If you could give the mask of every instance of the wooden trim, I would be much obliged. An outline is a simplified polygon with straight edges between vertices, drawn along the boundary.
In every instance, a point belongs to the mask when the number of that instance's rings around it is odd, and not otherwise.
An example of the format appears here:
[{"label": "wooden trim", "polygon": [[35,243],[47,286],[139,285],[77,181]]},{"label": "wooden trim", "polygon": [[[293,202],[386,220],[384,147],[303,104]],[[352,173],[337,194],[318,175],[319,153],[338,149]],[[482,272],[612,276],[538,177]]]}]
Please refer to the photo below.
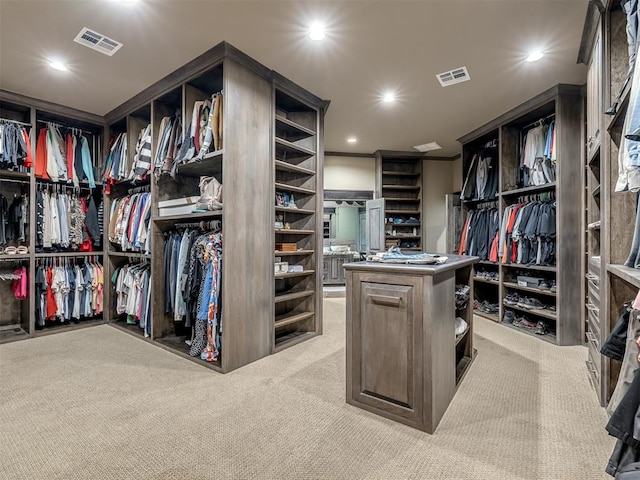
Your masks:
[{"label": "wooden trim", "polygon": [[461,144],[467,144],[499,128],[504,125],[514,121],[533,110],[553,101],[560,95],[572,94],[579,95],[582,86],[565,84],[559,84],[550,88],[518,106],[506,112],[493,120],[458,139]]},{"label": "wooden trim", "polygon": [[590,0],[587,11],[580,45],[577,59],[577,63],[588,65],[590,61],[594,43],[600,24],[601,13],[604,9],[603,5],[598,5],[598,0]]},{"label": "wooden trim", "polygon": [[[69,117],[75,120],[90,123],[102,128],[106,127],[106,123],[103,117],[93,113],[31,97],[0,89],[0,101],[4,101],[21,105],[61,116]],[[35,124],[31,127],[36,128]]]},{"label": "wooden trim", "polygon": [[283,90],[287,93],[298,98],[302,102],[306,103],[310,106],[319,110],[326,111],[329,105],[330,101],[322,99],[311,93],[275,71],[271,71],[271,75],[274,86],[278,89]]},{"label": "wooden trim", "polygon": [[[342,157],[365,158],[369,158],[374,159],[376,152],[370,154],[368,153],[346,152],[330,151],[325,152],[325,157]],[[419,155],[423,155],[422,158],[423,160],[444,161],[453,161],[461,158],[462,154],[460,153],[450,156],[431,156],[420,153]],[[406,152],[413,154],[416,152]]]},{"label": "wooden trim", "polygon": [[373,191],[368,191],[333,190],[324,190],[324,201],[347,200],[369,200],[373,199]]}]

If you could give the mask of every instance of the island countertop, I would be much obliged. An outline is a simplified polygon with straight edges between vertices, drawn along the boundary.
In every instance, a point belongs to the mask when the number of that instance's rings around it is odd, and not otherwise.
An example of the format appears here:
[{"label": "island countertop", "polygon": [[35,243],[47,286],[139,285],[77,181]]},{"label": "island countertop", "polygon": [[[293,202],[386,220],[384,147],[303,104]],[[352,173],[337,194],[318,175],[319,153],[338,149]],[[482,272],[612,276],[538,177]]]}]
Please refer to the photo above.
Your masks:
[{"label": "island countertop", "polygon": [[434,275],[452,270],[456,270],[465,266],[476,263],[480,258],[472,256],[463,256],[451,254],[436,254],[445,256],[448,258],[447,262],[442,264],[410,264],[390,263],[366,261],[362,262],[356,262],[344,264],[346,270],[373,271],[388,273],[403,273],[417,275]]}]

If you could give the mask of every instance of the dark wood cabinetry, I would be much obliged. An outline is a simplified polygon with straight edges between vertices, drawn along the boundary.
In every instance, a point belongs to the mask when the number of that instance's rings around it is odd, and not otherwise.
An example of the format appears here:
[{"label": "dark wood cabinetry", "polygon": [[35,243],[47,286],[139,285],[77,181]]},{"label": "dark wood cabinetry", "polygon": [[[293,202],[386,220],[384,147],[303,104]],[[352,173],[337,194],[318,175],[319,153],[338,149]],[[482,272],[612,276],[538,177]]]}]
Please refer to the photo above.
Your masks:
[{"label": "dark wood cabinetry", "polygon": [[[456,284],[470,284],[472,258],[451,256],[448,263],[440,266],[423,266],[384,265],[367,262],[346,264],[347,290],[347,368],[346,398],[348,403],[432,434],[445,412],[473,358],[472,309],[469,304],[456,311],[455,300]],[[470,327],[458,339],[455,334],[455,316],[463,318]]]}]

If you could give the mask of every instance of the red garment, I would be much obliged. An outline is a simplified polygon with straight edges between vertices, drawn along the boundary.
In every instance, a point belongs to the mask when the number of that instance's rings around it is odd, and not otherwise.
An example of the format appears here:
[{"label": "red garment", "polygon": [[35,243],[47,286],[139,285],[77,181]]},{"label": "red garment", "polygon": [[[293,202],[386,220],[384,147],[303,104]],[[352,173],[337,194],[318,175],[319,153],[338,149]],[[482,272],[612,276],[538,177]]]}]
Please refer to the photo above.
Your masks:
[{"label": "red garment", "polygon": [[459,248],[458,253],[458,255],[462,255],[465,254],[465,248],[467,233],[470,221],[470,215],[467,215],[464,225],[462,229]]},{"label": "red garment", "polygon": [[46,279],[48,287],[46,294],[46,318],[50,319],[55,316],[57,309],[57,303],[56,303],[52,287],[53,275],[53,271],[52,267],[48,267],[46,274]]},{"label": "red garment", "polygon": [[[89,252],[93,251],[93,246],[92,241],[90,236],[87,231],[87,240],[82,242],[79,247],[79,250],[83,252]],[[85,199],[81,198],[80,201],[81,206],[84,214],[86,215],[87,209],[88,211],[88,206]],[[85,230],[85,227],[83,227],[83,234]]]},{"label": "red garment", "polygon": [[498,246],[500,242],[499,240],[500,234],[499,230],[495,236],[491,244],[490,252],[488,260],[492,262],[497,262],[498,260]]},{"label": "red garment", "polygon": [[22,129],[23,136],[25,141],[27,154],[24,160],[23,166],[27,168],[32,168],[33,166],[33,154],[31,149],[30,138],[28,133],[26,129]]},{"label": "red garment", "polygon": [[39,132],[37,140],[36,149],[36,154],[35,175],[42,178],[46,179],[50,178],[47,172],[47,150],[46,141],[47,129],[43,127]]}]

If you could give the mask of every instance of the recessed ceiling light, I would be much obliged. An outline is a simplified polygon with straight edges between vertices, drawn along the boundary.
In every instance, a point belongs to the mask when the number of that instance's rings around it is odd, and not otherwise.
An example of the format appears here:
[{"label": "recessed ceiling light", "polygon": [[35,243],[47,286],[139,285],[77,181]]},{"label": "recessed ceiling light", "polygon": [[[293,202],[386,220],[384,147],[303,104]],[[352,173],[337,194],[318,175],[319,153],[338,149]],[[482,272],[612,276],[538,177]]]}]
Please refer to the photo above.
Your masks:
[{"label": "recessed ceiling light", "polygon": [[324,39],[325,37],[325,32],[324,27],[322,24],[318,23],[314,23],[313,25],[312,23],[309,33],[309,38],[315,41],[320,41]]},{"label": "recessed ceiling light", "polygon": [[544,55],[543,52],[539,51],[532,51],[526,59],[527,62],[534,62],[539,60],[543,58]]},{"label": "recessed ceiling light", "polygon": [[59,61],[50,61],[49,64],[50,67],[56,70],[61,71],[68,71],[68,67],[63,63]]},{"label": "recessed ceiling light", "polygon": [[391,103],[395,101],[395,94],[392,92],[388,92],[383,95],[383,102],[387,103]]},{"label": "recessed ceiling light", "polygon": [[442,149],[442,147],[436,142],[429,142],[431,143],[421,144],[423,145],[414,146],[413,148],[421,152],[425,152]]},{"label": "recessed ceiling light", "polygon": [[349,137],[348,139],[347,137],[347,142],[350,143],[357,143],[357,138],[355,137]]}]

